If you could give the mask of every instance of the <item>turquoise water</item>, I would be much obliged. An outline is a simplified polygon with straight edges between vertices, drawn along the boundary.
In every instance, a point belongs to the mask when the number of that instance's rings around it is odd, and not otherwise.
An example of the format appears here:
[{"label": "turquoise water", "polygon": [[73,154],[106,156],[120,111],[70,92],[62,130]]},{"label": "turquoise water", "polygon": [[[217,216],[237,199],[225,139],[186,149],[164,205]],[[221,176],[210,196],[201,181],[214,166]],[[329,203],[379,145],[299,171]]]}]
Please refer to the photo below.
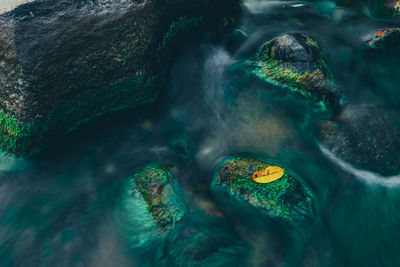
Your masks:
[{"label": "turquoise water", "polygon": [[[243,16],[237,28],[225,33],[220,42],[211,41],[209,35],[201,36],[196,42],[187,44],[181,49],[158,99],[153,105],[115,112],[95,119],[64,137],[36,158],[30,160],[16,159],[2,154],[0,160],[0,266],[191,266],[198,255],[211,255],[203,264],[212,266],[400,266],[400,240],[397,236],[400,228],[400,177],[387,177],[354,167],[323,148],[315,137],[315,123],[328,116],[319,106],[275,86],[251,82],[244,73],[234,71],[235,64],[252,57],[260,45],[281,33],[296,31],[312,35],[321,44],[338,87],[344,93],[347,102],[357,104],[378,104],[394,110],[400,110],[398,63],[397,57],[365,54],[363,48],[363,39],[385,26],[399,25],[396,18],[374,17],[363,9],[342,6],[323,0],[316,5],[305,2],[245,1]],[[308,183],[316,196],[316,219],[307,227],[287,227],[238,209],[233,215],[228,215],[210,193],[209,188],[216,166],[222,159],[236,155],[258,155],[276,159],[288,166]],[[134,172],[150,162],[158,162],[173,168],[192,216],[182,227],[184,236],[164,236],[139,220],[127,222],[127,214],[141,215],[125,197],[127,180]],[[177,138],[184,138],[195,147],[193,155],[174,150],[170,143]],[[293,10],[281,6],[295,3]]]}]

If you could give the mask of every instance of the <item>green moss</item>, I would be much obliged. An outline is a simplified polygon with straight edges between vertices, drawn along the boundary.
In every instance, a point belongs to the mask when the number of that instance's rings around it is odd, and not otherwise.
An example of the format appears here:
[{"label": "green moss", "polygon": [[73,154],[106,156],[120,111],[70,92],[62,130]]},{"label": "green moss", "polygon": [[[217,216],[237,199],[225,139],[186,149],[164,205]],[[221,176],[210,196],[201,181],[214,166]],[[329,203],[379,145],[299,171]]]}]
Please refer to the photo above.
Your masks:
[{"label": "green moss", "polygon": [[307,97],[316,98],[314,99],[320,100],[320,97],[312,93],[314,91],[312,87],[314,82],[319,79],[324,79],[323,72],[319,69],[310,74],[308,72],[301,74],[293,72],[291,69],[283,67],[277,60],[273,59],[269,59],[263,62],[258,65],[259,67],[254,69],[253,73],[260,78],[271,83],[275,85],[282,86],[286,87],[303,95]]},{"label": "green moss", "polygon": [[306,39],[306,43],[313,46],[319,50],[320,51],[321,49],[318,43],[313,39],[309,36],[307,36]]},{"label": "green moss", "polygon": [[7,115],[0,111],[0,127],[1,141],[0,145],[1,149],[2,149],[8,153],[19,154],[23,149],[23,143],[29,143],[30,130],[29,127],[25,127],[23,124],[19,124],[15,118]]},{"label": "green moss", "polygon": [[238,157],[225,160],[217,172],[213,182],[213,188],[223,188],[231,196],[240,201],[244,201],[265,211],[269,216],[291,222],[307,219],[313,217],[313,195],[306,185],[301,182],[301,180],[285,169],[285,174],[279,179],[273,182],[266,184],[259,184],[252,180],[252,176],[255,171],[263,169],[276,164],[270,164],[256,159],[242,158]]},{"label": "green moss", "polygon": [[[258,61],[256,65],[257,67],[252,71],[255,75],[263,80],[278,86],[284,86],[309,98],[312,98],[317,101],[330,102],[325,98],[331,94],[330,89],[332,85],[332,76],[327,65],[325,57],[318,43],[309,36],[306,36],[306,43],[316,48],[319,54],[319,58],[316,63],[315,71],[311,73],[306,72],[304,73],[298,73],[289,68],[284,66],[281,61],[275,59],[275,53],[276,47],[271,44],[274,39],[264,44],[258,52]],[[319,86],[321,82],[327,84],[327,88]]]}]

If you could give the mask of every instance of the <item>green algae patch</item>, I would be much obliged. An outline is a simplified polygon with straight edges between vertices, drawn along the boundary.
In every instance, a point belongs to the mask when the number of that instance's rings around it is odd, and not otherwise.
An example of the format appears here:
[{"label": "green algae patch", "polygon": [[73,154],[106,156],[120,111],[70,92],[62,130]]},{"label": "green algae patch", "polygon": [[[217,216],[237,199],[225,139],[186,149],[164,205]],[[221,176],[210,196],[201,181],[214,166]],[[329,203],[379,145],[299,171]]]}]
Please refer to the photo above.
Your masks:
[{"label": "green algae patch", "polygon": [[296,33],[282,34],[265,43],[259,50],[253,73],[261,79],[272,84],[292,89],[293,91],[297,92],[306,97],[329,104],[337,102],[339,96],[334,86],[332,75],[327,66],[325,56],[319,44],[311,37]]},{"label": "green algae patch", "polygon": [[0,111],[0,136],[1,140],[0,143],[0,147],[5,151],[10,154],[11,153],[18,154],[20,148],[20,144],[26,142],[27,138],[29,137],[29,133],[28,129],[19,124],[16,119],[7,115]]},{"label": "green algae patch", "polygon": [[212,188],[217,197],[224,197],[225,194],[231,199],[242,203],[246,203],[272,218],[292,223],[308,221],[314,217],[314,195],[306,184],[285,168],[285,172],[281,178],[273,182],[265,184],[260,184],[252,180],[254,172],[279,164],[271,164],[257,159],[236,157],[238,158],[229,158],[222,162],[221,166],[216,173],[212,184]]},{"label": "green algae patch", "polygon": [[137,172],[129,182],[132,190],[137,191],[147,204],[147,210],[157,225],[164,229],[173,227],[173,226],[181,221],[185,217],[186,209],[179,187],[172,172],[165,168],[155,165],[150,165]]}]

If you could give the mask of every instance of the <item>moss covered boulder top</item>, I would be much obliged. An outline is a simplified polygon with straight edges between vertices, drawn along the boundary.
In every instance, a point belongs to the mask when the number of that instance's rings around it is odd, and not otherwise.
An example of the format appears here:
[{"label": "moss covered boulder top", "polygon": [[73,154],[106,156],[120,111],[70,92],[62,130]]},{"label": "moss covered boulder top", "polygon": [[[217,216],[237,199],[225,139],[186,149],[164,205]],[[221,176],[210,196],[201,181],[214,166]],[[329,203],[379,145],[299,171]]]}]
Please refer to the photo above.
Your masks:
[{"label": "moss covered boulder top", "polygon": [[146,203],[148,212],[153,218],[156,224],[163,228],[169,228],[183,219],[186,213],[186,207],[184,202],[178,185],[172,172],[165,168],[155,165],[150,165],[138,171],[129,182],[133,190],[138,192],[142,196]]},{"label": "moss covered boulder top", "polygon": [[272,218],[276,218],[288,222],[300,222],[314,218],[313,195],[310,189],[301,181],[285,169],[282,177],[272,182],[263,184],[255,182],[252,177],[255,172],[275,165],[255,159],[238,157],[225,160],[222,165],[217,171],[214,178],[212,188],[218,197],[224,198],[225,194],[237,201],[247,203],[254,207],[258,208]]},{"label": "moss covered boulder top", "polygon": [[323,101],[327,103],[335,102],[339,96],[333,85],[333,79],[327,67],[325,58],[322,52],[320,45],[312,38],[298,33],[286,33],[274,38],[263,45],[259,51],[257,56],[258,66],[253,72],[262,79],[277,85],[288,87],[304,95],[304,96],[313,98],[318,101]]}]

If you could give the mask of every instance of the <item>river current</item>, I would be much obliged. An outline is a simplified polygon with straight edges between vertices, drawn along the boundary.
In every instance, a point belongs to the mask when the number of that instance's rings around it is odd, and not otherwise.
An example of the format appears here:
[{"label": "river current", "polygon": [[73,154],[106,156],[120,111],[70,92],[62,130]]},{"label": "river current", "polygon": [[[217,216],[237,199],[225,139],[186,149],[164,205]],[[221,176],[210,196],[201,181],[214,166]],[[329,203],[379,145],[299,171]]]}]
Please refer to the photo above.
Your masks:
[{"label": "river current", "polygon": [[[208,33],[201,36],[195,42],[186,44],[181,48],[157,100],[152,104],[106,114],[93,120],[73,131],[35,158],[26,160],[4,155],[0,156],[0,266],[123,266],[164,265],[163,257],[152,260],[155,256],[132,246],[121,233],[120,207],[125,181],[137,170],[149,163],[156,162],[173,167],[178,181],[190,202],[206,211],[211,216],[222,220],[207,233],[245,245],[239,251],[245,266],[400,266],[400,240],[398,236],[400,224],[400,174],[389,177],[353,166],[336,156],[319,143],[315,134],[315,122],[325,117],[312,103],[299,101],[277,86],[253,83],[233,68],[240,62],[253,57],[263,43],[282,33],[299,32],[311,35],[319,42],[326,55],[337,87],[344,95],[343,103],[379,105],[398,111],[400,107],[398,60],[390,57],[377,63],[376,59],[363,56],[360,50],[368,36],[385,27],[398,25],[400,21],[373,16],[361,9],[341,6],[329,1],[306,2],[285,1],[247,0],[243,4],[243,14],[237,26],[215,42]],[[258,217],[247,217],[239,227],[232,218],[224,218],[224,213],[208,190],[217,164],[224,158],[236,155],[256,155],[276,159],[288,166],[309,184],[316,196],[316,219],[313,227],[287,230],[275,224],[261,225]],[[184,267],[193,263],[178,252],[189,243],[179,242],[168,246],[164,253],[175,256]],[[188,155],[177,150],[171,145],[176,138],[188,141],[192,150]],[[209,266],[224,266],[229,253],[216,258]],[[195,219],[185,227],[199,229]],[[312,236],[309,242],[303,236]]]}]

